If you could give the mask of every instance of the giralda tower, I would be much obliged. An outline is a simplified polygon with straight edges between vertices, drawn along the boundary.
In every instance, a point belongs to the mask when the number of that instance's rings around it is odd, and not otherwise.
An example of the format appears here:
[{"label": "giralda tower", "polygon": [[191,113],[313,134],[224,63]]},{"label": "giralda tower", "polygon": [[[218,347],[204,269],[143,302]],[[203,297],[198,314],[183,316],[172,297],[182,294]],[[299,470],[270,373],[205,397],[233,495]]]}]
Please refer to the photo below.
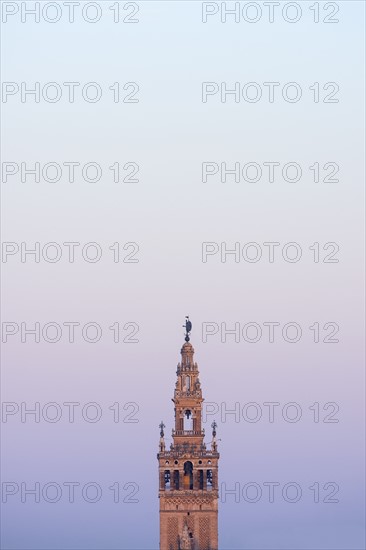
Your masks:
[{"label": "giralda tower", "polygon": [[159,464],[160,533],[160,550],[218,550],[218,466],[219,454],[217,450],[216,431],[216,422],[212,423],[212,437],[209,450],[204,442],[205,433],[202,427],[202,404],[203,400],[197,363],[194,362],[194,350],[188,334],[193,326],[187,317],[185,342],[181,350],[182,359],[177,368],[177,377],[174,394],[175,427],[172,431],[173,442],[167,451],[164,436],[164,423],[160,423],[160,437],[158,458]]}]

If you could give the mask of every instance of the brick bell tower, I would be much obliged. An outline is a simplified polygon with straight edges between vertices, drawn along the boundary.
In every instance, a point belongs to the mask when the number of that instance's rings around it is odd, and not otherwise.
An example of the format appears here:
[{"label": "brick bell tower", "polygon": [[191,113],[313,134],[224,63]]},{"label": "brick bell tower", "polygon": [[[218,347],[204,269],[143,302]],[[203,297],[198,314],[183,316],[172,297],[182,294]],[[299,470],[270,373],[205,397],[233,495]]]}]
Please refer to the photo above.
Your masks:
[{"label": "brick bell tower", "polygon": [[197,363],[194,363],[194,349],[188,338],[192,325],[187,316],[185,342],[181,350],[182,359],[177,368],[177,379],[174,393],[175,427],[172,431],[173,441],[170,445],[170,450],[166,450],[164,435],[165,424],[160,423],[160,438],[158,458],[159,464],[160,534],[160,550],[218,550],[218,466],[219,454],[217,450],[216,431],[216,421],[212,425],[211,449],[207,449],[204,440],[205,433],[202,427],[202,404],[203,400]]}]

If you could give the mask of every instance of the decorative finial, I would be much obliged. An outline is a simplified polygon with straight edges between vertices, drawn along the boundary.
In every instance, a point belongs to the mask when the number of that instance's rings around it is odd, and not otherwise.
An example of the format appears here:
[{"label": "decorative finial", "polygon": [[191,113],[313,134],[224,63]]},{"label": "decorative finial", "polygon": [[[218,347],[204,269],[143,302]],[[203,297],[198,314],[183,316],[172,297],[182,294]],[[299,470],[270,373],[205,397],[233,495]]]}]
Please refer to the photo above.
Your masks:
[{"label": "decorative finial", "polygon": [[217,432],[216,433],[217,424],[215,420],[211,425],[212,429],[212,436],[211,447],[212,451],[216,452],[217,450],[217,442],[216,438]]},{"label": "decorative finial", "polygon": [[184,324],[183,327],[184,328],[186,329],[185,341],[188,342],[189,342],[190,339],[189,334],[191,332],[192,328],[192,324],[190,320],[189,321],[189,316],[186,316],[185,326]]},{"label": "decorative finial", "polygon": [[160,424],[159,423],[160,431],[160,439],[159,446],[160,452],[164,452],[165,450],[165,449],[164,430],[165,426],[163,422],[162,420]]},{"label": "decorative finial", "polygon": [[160,432],[160,436],[163,437],[164,437],[164,430],[165,426],[162,420],[160,424],[159,423]]}]

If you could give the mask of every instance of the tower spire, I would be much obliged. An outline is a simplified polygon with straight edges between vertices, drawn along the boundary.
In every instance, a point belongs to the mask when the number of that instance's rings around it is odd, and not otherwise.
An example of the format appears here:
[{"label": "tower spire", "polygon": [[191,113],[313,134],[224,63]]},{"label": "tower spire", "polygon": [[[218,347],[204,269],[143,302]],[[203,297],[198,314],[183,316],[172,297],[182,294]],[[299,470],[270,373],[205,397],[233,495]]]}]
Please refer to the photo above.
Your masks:
[{"label": "tower spire", "polygon": [[165,425],[161,421],[160,428],[160,441],[158,457],[159,463],[160,534],[160,550],[181,550],[185,548],[195,548],[217,550],[218,546],[218,466],[219,454],[217,450],[216,429],[216,421],[211,425],[212,429],[211,449],[207,449],[204,440],[205,432],[202,426],[202,407],[203,399],[198,367],[194,359],[194,349],[190,341],[192,325],[187,315],[185,325],[185,342],[181,349],[181,361],[177,367],[177,376],[173,398],[175,417],[175,427],[172,431],[172,443],[169,451],[165,449],[164,432]]}]

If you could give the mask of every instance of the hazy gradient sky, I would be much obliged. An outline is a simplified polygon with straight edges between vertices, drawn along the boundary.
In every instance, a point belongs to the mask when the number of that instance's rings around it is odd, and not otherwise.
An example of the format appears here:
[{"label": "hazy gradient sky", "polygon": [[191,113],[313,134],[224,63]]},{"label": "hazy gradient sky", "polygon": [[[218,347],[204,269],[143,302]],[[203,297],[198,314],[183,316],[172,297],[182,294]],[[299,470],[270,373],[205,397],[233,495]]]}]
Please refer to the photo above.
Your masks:
[{"label": "hazy gradient sky", "polygon": [[[159,543],[157,459],[160,420],[164,419],[168,441],[173,422],[172,398],[183,333],[184,316],[189,314],[193,324],[192,338],[208,413],[206,433],[214,417],[218,424],[221,496],[239,483],[240,495],[228,495],[219,507],[219,538],[221,550],[359,550],[364,548],[363,202],[364,58],[364,2],[281,2],[271,24],[265,2],[241,2],[241,19],[221,22],[220,11],[202,22],[202,2],[139,2],[135,3],[97,2],[102,17],[95,24],[84,20],[98,15],[95,6],[76,5],[74,23],[69,22],[66,2],[52,3],[37,23],[23,11],[35,2],[2,2],[2,9],[15,14],[2,17],[2,79],[15,94],[2,97],[3,161],[3,171],[19,170],[2,182],[2,239],[15,254],[3,258],[2,316],[4,332],[19,329],[3,346],[2,397],[9,415],[2,423],[2,480],[18,491],[2,504],[4,550],[89,549],[157,550]],[[260,181],[220,181],[220,172],[202,182],[202,166],[207,161],[214,166],[257,163],[263,171]],[[226,102],[220,101],[221,82],[231,90],[237,81],[241,89],[253,81],[264,95],[256,104],[228,94]],[[21,492],[22,481],[29,487],[55,482],[63,489],[59,501],[51,504],[55,488],[38,503]],[[43,246],[54,241],[62,255],[58,262],[20,258],[21,243],[32,249],[37,241],[46,258],[57,250]],[[36,423],[30,414],[21,422],[21,401],[29,407],[54,403]],[[96,82],[103,95],[96,104],[84,100],[80,91],[89,82]],[[288,343],[282,335],[283,326],[290,322],[298,324],[303,334],[297,343]],[[303,96],[295,104],[282,99],[283,86],[295,81]],[[96,163],[103,172],[98,182],[84,181],[81,168],[87,163]],[[259,324],[263,334],[257,343],[245,341],[242,330],[249,322]],[[81,488],[94,481],[102,490],[99,502],[85,502]],[[63,167],[59,182],[46,181],[41,171],[50,161]],[[138,165],[137,182],[114,182],[111,166],[118,162],[123,178]],[[295,241],[303,254],[298,262],[285,261],[282,254],[285,244]],[[298,182],[284,181],[282,167],[291,162],[300,166],[302,175]],[[102,332],[98,343],[84,341],[81,329],[93,321]],[[285,502],[282,488],[292,481],[303,491],[298,502]],[[100,262],[85,261],[80,250],[93,241],[102,253]],[[257,263],[244,260],[245,244],[255,242],[263,255]],[[248,482],[263,490],[258,502],[247,502],[242,491]],[[56,82],[63,95],[58,102],[46,102],[48,82]],[[122,98],[137,89],[131,82],[138,84],[135,103],[113,102],[117,82]],[[40,83],[40,102],[29,95],[21,101],[21,82],[29,89]],[[223,343],[222,322],[229,329],[240,323],[240,342],[230,335]],[[202,102],[202,82],[216,83],[219,91]],[[22,321],[28,329],[40,322],[40,343],[20,329]],[[329,81],[338,85],[337,104],[322,101],[335,87],[323,88]],[[274,182],[268,181],[265,162],[280,163]],[[202,262],[202,244],[206,241],[219,251]],[[238,262],[229,254],[222,262],[220,251],[236,247],[242,252]],[[99,404],[100,422],[87,421],[97,408],[82,409],[90,401]],[[40,162],[40,183],[23,171]],[[285,404],[295,402],[302,415],[297,423],[285,419],[296,411]],[[267,482],[278,482],[274,503],[269,502]],[[76,82],[74,103],[68,102],[66,82]],[[69,502],[66,482],[77,482],[74,503]],[[66,242],[76,242],[74,263],[68,261]],[[335,183],[322,180],[333,171],[327,163],[339,165]],[[68,181],[67,163],[77,162],[74,182]],[[327,242],[339,246],[331,263],[322,261],[336,248],[323,249]],[[274,262],[268,262],[268,242],[277,242]],[[74,423],[68,420],[67,402],[76,402]],[[324,343],[337,324],[339,343]],[[268,102],[268,82],[276,82],[274,102]],[[75,341],[70,343],[66,323],[75,322]],[[50,343],[55,334],[51,321],[63,328],[58,342]],[[268,336],[268,322],[278,323],[272,344]],[[204,342],[203,331],[209,322],[216,332]],[[268,418],[268,402],[276,402],[274,422]],[[138,325],[137,342],[122,342]],[[256,24],[244,20],[242,7],[249,18],[263,12]],[[115,330],[108,328],[119,322],[121,341],[114,342]],[[314,163],[320,163],[320,182],[314,181]],[[324,502],[338,485],[337,502]],[[113,23],[115,5],[119,4],[121,22]],[[123,502],[138,487],[137,502]],[[319,243],[320,262],[314,262],[314,243]],[[136,11],[137,24],[121,21]],[[319,82],[320,102],[314,102],[314,85]],[[120,242],[120,262],[114,262],[115,245]],[[259,409],[262,415],[255,423],[247,419]],[[295,9],[302,12],[296,24],[284,20],[296,16]],[[314,342],[314,323],[319,323],[319,342]],[[114,503],[115,488],[120,484],[119,503]],[[61,410],[59,422],[48,419]],[[339,19],[339,23],[324,23],[325,18]],[[119,423],[115,421],[116,402],[119,406]],[[239,416],[224,413],[236,407]],[[319,4],[319,24],[313,20]],[[95,338],[92,326],[86,338]],[[317,484],[320,502],[314,501]]]}]

